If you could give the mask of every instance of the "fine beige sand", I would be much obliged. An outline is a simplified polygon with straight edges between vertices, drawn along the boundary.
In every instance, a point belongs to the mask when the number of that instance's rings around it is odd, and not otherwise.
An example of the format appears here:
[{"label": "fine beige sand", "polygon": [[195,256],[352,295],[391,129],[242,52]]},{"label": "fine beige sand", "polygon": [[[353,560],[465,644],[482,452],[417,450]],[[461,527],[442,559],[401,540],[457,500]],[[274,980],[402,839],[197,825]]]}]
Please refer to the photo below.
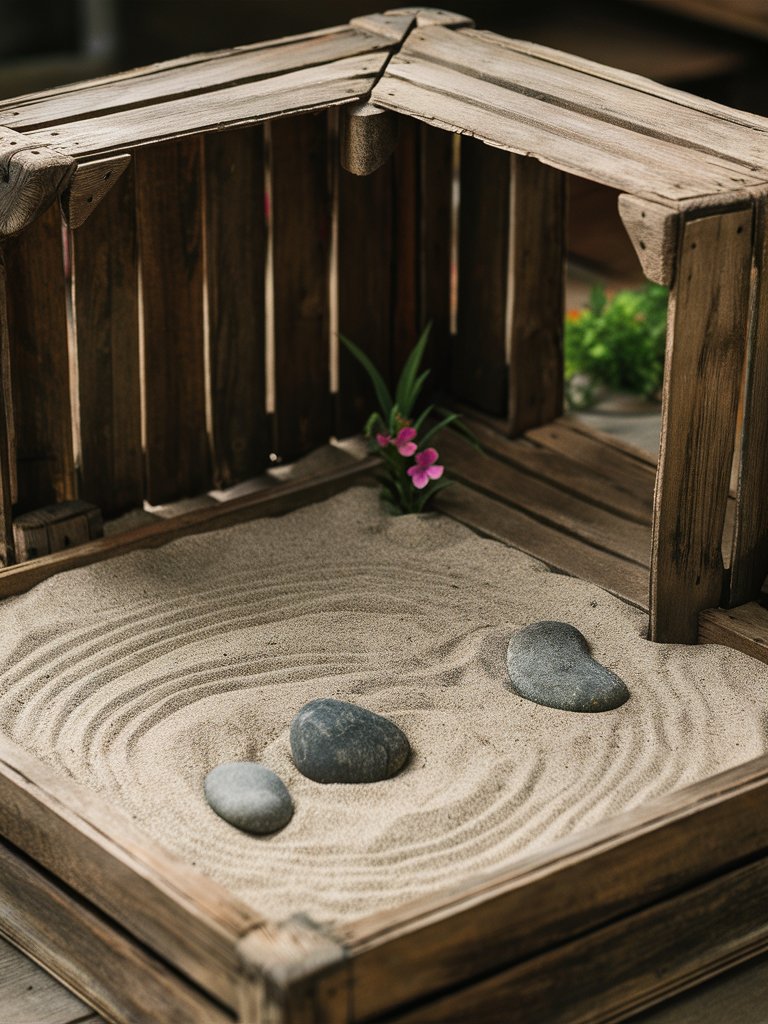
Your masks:
[{"label": "fine beige sand", "polygon": [[[645,616],[594,586],[547,571],[541,564],[440,516],[391,518],[381,512],[375,492],[361,487],[283,518],[259,521],[68,572],[0,605],[0,728],[15,741],[123,808],[154,838],[276,919],[303,911],[319,922],[343,921],[502,867],[518,856],[654,797],[764,753],[768,669],[726,648],[659,646],[644,640]],[[289,722],[305,701],[324,695],[350,700],[391,717],[412,740],[413,758],[400,777],[372,786],[321,786],[302,777],[290,761]],[[534,705],[505,690],[505,650],[511,631],[531,621],[554,618],[570,621],[586,635],[597,658],[627,681],[633,696],[623,708],[600,715],[571,714]],[[211,766],[238,758],[260,760],[280,774],[295,797],[296,815],[285,831],[266,839],[243,835],[218,818],[205,804],[201,781]]]}]

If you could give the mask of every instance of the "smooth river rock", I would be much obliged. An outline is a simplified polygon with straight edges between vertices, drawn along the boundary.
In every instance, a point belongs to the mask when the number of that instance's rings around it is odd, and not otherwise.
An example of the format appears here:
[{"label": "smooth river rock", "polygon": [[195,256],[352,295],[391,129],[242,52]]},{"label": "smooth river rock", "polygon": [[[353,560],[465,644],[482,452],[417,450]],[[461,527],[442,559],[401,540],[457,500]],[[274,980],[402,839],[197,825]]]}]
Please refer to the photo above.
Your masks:
[{"label": "smooth river rock", "polygon": [[218,765],[207,774],[204,781],[204,791],[208,803],[219,816],[240,830],[254,834],[269,834],[282,829],[291,819],[294,808],[291,796],[282,780],[266,766],[252,762],[229,762]]},{"label": "smooth river rock", "polygon": [[298,712],[291,725],[290,734],[291,751],[297,767],[307,777],[319,783],[368,783],[382,781],[395,775],[405,765],[410,753],[410,744],[403,732],[387,718],[351,703],[328,698],[312,700]]},{"label": "smooth river rock", "polygon": [[507,652],[507,668],[512,689],[521,696],[538,704],[563,710],[579,712],[601,712],[618,708],[630,698],[630,692],[623,681],[591,656],[588,643],[579,630],[567,623],[556,621],[542,621],[525,627],[512,635]]}]

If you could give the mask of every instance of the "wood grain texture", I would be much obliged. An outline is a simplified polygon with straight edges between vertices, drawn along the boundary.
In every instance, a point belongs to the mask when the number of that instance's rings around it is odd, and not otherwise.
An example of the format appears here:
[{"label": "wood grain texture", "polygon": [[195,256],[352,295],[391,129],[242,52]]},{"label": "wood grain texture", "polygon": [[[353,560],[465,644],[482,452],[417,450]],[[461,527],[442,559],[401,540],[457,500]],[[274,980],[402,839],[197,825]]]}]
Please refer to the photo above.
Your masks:
[{"label": "wood grain texture", "polygon": [[764,197],[756,202],[754,261],[743,394],[743,411],[739,441],[739,466],[733,552],[727,604],[732,607],[743,604],[757,597],[768,572],[768,414],[765,397],[768,392],[768,199]]},{"label": "wood grain texture", "polygon": [[0,931],[34,958],[44,962],[49,970],[75,992],[87,996],[89,1003],[110,1020],[142,1022],[161,1019],[165,1024],[231,1024],[233,1016],[170,969],[168,965],[116,928],[110,921],[49,878],[5,843],[0,843],[0,888],[4,910],[0,925]]},{"label": "wood grain texture", "polygon": [[0,126],[0,238],[15,236],[24,230],[42,213],[47,209],[66,186],[75,168],[75,162],[72,156],[49,146],[32,141],[16,131]]},{"label": "wood grain texture", "polygon": [[720,604],[723,582],[722,541],[734,443],[738,396],[745,346],[751,255],[752,210],[687,221],[682,232],[676,284],[671,296],[664,381],[660,459],[656,483],[650,598],[650,637],[661,642],[696,643],[699,611]]},{"label": "wood grain texture", "polygon": [[661,285],[671,286],[674,280],[679,243],[680,215],[668,207],[620,194],[618,201],[619,213],[639,260],[646,279]]},{"label": "wood grain texture", "polygon": [[[601,1024],[621,1020],[768,949],[768,925],[759,903],[768,899],[768,858],[753,863],[546,953],[477,984],[435,1000],[427,1006],[387,1017],[394,1024],[462,1024],[471,1018],[491,1024],[527,1024],[535,1019],[553,1024]],[[713,949],[712,935],[718,935]]]},{"label": "wood grain texture", "polygon": [[144,466],[141,432],[141,390],[139,348],[139,277],[133,168],[128,168],[87,222],[71,235],[73,303],[77,352],[80,432],[80,496],[99,505],[107,518],[141,506],[144,495]]},{"label": "wood grain texture", "polygon": [[561,173],[529,158],[515,157],[512,162],[511,226],[509,286],[512,290],[508,412],[510,434],[516,435],[554,419],[562,414],[564,369],[563,363],[564,274],[565,262],[565,178]]},{"label": "wood grain texture", "polygon": [[65,191],[61,197],[61,206],[65,221],[70,228],[80,227],[90,216],[127,168],[132,160],[130,154],[118,154],[117,156],[79,163]]},{"label": "wood grain texture", "polygon": [[61,216],[57,206],[52,206],[21,236],[6,245],[6,287],[17,458],[18,496],[17,511],[26,511],[43,505],[76,497],[69,383],[68,346]]},{"label": "wood grain texture", "polygon": [[[394,188],[392,163],[387,163],[367,177],[357,177],[342,170],[338,180],[338,248],[337,263],[339,331],[366,352],[388,383],[392,384],[392,352],[393,236],[392,227]],[[373,409],[377,407],[373,388],[364,370],[344,346],[339,347],[339,386],[336,415],[336,433],[341,437],[359,432]]]},{"label": "wood grain texture", "polygon": [[16,948],[0,938],[0,997],[6,1024],[103,1024],[89,1008]]},{"label": "wood grain texture", "polygon": [[206,262],[211,385],[213,476],[216,487],[225,487],[258,474],[268,463],[271,441],[265,405],[265,273],[266,249],[264,142],[262,129],[257,127],[205,136],[206,224]]},{"label": "wood grain texture", "polygon": [[340,160],[344,169],[355,175],[369,175],[383,165],[391,156],[397,144],[399,134],[400,122],[396,116],[368,102],[364,101],[343,108],[341,123]]},{"label": "wood grain texture", "polygon": [[421,254],[420,276],[421,298],[421,324],[431,323],[430,339],[424,365],[432,369],[429,384],[433,391],[446,389],[450,376],[451,344],[451,227],[454,135],[422,124],[420,134],[421,156]]},{"label": "wood grain texture", "polygon": [[[661,935],[665,929],[683,952],[689,939],[706,967],[707,949],[713,958],[729,956],[729,937],[735,936],[734,946],[744,945],[744,928],[765,929],[764,909],[748,896],[754,875],[736,876],[737,885],[729,890],[726,873],[752,857],[765,855],[768,825],[761,810],[768,788],[768,758],[761,758],[632,810],[554,845],[544,852],[521,859],[512,869],[333,930],[349,952],[355,1019],[365,1020],[388,1014],[399,1020],[394,1008],[420,999],[428,1020],[437,1020],[441,1004],[425,1001],[445,988],[455,990],[478,975],[484,975],[495,992],[492,1003],[482,1001],[482,988],[476,986],[474,1011],[465,999],[460,1005],[465,1019],[509,1020],[518,1003],[497,971],[520,962],[520,999],[566,992],[573,983],[575,996],[583,998],[575,962],[593,993],[604,990],[609,1010],[611,977],[620,984],[625,969],[609,955],[614,940],[628,960],[630,978],[636,971],[645,993],[658,994],[667,956]],[[666,901],[718,877],[724,878],[725,889],[702,890],[677,906]],[[572,1021],[621,1019],[621,1014],[591,1017],[575,1002]],[[704,931],[687,930],[686,915],[704,914]],[[561,989],[556,965],[568,970],[571,951],[575,973]],[[630,921],[647,907],[650,918],[637,917],[635,954],[632,949]],[[547,1013],[532,1012],[522,1020],[551,1020]],[[594,968],[592,958],[608,957],[603,972]],[[660,922],[661,933],[643,930],[654,919]],[[760,860],[759,886],[765,885],[765,860]],[[729,919],[726,896],[721,900],[718,892],[734,896]],[[654,959],[657,939],[665,950],[661,959]],[[654,962],[649,974],[636,955]],[[602,931],[612,921],[618,922],[618,931]],[[707,908],[719,917],[706,920]],[[677,972],[670,960],[671,978]]]},{"label": "wood grain texture", "polygon": [[153,505],[202,492],[211,486],[210,458],[206,424],[205,393],[203,298],[202,179],[201,139],[194,139],[160,145],[138,152],[135,157],[136,190],[142,288],[146,426],[146,496]]},{"label": "wood grain texture", "polygon": [[276,451],[281,458],[290,460],[327,441],[333,431],[330,386],[329,282],[331,231],[331,194],[328,173],[328,128],[326,115],[305,115],[276,121],[271,126],[275,356]]},{"label": "wood grain texture", "polygon": [[0,571],[0,598],[24,592],[43,580],[64,571],[104,560],[130,551],[160,546],[176,538],[212,529],[218,529],[263,516],[280,515],[314,501],[321,501],[351,486],[368,482],[368,478],[379,465],[378,458],[369,458],[342,470],[320,475],[303,482],[280,484],[266,490],[202,508],[132,530],[106,537],[67,551],[44,557],[23,565],[15,565]]},{"label": "wood grain texture", "polygon": [[[214,89],[178,99],[170,99],[102,115],[58,123],[54,129],[44,128],[28,131],[25,137],[36,145],[57,141],[78,159],[96,156],[209,131],[246,126],[266,119],[313,110],[321,110],[367,97],[389,54],[387,50],[376,50],[313,67],[296,70],[244,84]],[[378,46],[381,38],[371,36]]]},{"label": "wood grain texture", "polygon": [[508,154],[481,144],[473,139],[462,138],[461,154],[458,289],[458,333],[453,350],[451,373],[451,390],[459,399],[485,412],[502,417],[507,415],[508,396],[507,347],[507,305],[511,159]]},{"label": "wood grain texture", "polygon": [[420,126],[414,122],[404,122],[401,127],[400,141],[393,157],[393,194],[392,217],[393,247],[392,260],[393,288],[392,351],[392,374],[396,379],[425,326],[422,320],[420,292],[421,238],[420,180],[421,144]]},{"label": "wood grain texture", "polygon": [[140,831],[126,814],[105,802],[102,797],[56,772],[4,737],[0,741],[0,834],[98,909],[119,922],[120,926],[229,1006],[235,1006],[239,969],[235,946],[239,937],[261,920],[258,913],[166,851]]},{"label": "wood grain texture", "polygon": [[15,552],[12,526],[15,476],[15,446],[13,416],[12,391],[10,376],[10,357],[7,310],[6,274],[4,252],[0,246],[0,565],[7,566],[15,562]]},{"label": "wood grain texture", "polygon": [[768,663],[768,612],[765,607],[754,601],[728,609],[716,608],[704,610],[699,617],[698,643],[715,643],[740,651],[761,662]]}]

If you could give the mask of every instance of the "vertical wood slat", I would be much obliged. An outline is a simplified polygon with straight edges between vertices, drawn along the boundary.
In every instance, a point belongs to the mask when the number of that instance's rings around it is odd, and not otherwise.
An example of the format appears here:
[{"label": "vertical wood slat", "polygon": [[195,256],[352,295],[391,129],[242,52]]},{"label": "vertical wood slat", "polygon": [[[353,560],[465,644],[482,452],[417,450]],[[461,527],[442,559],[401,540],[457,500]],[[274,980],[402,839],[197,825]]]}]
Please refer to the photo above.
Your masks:
[{"label": "vertical wood slat", "polygon": [[745,346],[751,255],[752,210],[741,210],[684,222],[681,240],[676,281],[671,295],[664,380],[661,446],[654,504],[650,602],[650,639],[662,642],[696,643],[698,612],[720,603],[723,580],[721,547],[735,431],[738,395]]},{"label": "vertical wood slat", "polygon": [[267,465],[271,447],[265,403],[265,273],[266,249],[264,145],[263,128],[257,127],[210,134],[205,137],[206,223],[206,264],[210,355],[213,469],[215,486],[225,487],[258,474]]},{"label": "vertical wood slat", "polygon": [[462,138],[461,161],[461,197],[459,235],[459,278],[458,333],[452,359],[451,389],[457,398],[489,414],[505,417],[507,412],[506,316],[508,267],[508,231],[510,207],[511,155],[468,138]]},{"label": "vertical wood slat", "polygon": [[56,204],[43,214],[18,238],[6,244],[6,279],[10,357],[17,456],[18,500],[17,513],[76,497],[70,395],[67,323],[61,215]]},{"label": "vertical wood slat", "polygon": [[762,197],[756,204],[754,271],[747,347],[740,462],[736,507],[734,540],[730,582],[729,606],[733,607],[757,599],[768,571],[768,400],[768,271],[768,197]]},{"label": "vertical wood slat", "polygon": [[509,433],[515,435],[545,424],[561,415],[563,406],[563,338],[565,239],[565,174],[529,158],[515,155],[512,159],[511,233],[510,286],[512,290],[512,313],[509,376]]},{"label": "vertical wood slat", "polygon": [[392,376],[397,378],[422,329],[419,286],[420,280],[420,218],[421,214],[419,189],[420,167],[420,124],[413,120],[409,120],[401,125],[399,140],[392,159],[393,189],[392,229],[393,233],[393,259]]},{"label": "vertical wood slat", "polygon": [[150,502],[157,504],[202,492],[211,486],[210,461],[206,422],[203,298],[202,195],[202,143],[199,136],[150,146],[135,152],[135,167],[143,309],[146,430],[146,493]]},{"label": "vertical wood slat", "polygon": [[141,436],[141,395],[138,320],[138,272],[133,168],[129,166],[86,222],[72,233],[73,305],[77,346],[81,449],[80,496],[99,505],[105,516],[114,516],[141,505],[144,494],[144,472]]},{"label": "vertical wood slat", "polygon": [[431,323],[430,341],[424,365],[432,370],[429,385],[434,389],[444,390],[448,383],[450,370],[451,320],[451,215],[453,164],[453,133],[421,124],[420,194],[421,212],[420,287],[420,307],[419,330]]},{"label": "vertical wood slat", "polygon": [[15,560],[15,553],[12,520],[12,513],[14,482],[11,468],[15,463],[15,446],[13,442],[12,405],[9,342],[7,318],[7,300],[5,264],[3,251],[0,247],[0,565],[11,565]]},{"label": "vertical wood slat", "polygon": [[329,310],[329,276],[331,236],[331,196],[328,171],[328,124],[326,115],[306,114],[275,120],[271,126],[273,269],[275,345],[275,400],[276,450],[283,459],[291,460],[326,442],[333,431],[330,391]]},{"label": "vertical wood slat", "polygon": [[[339,176],[338,211],[338,308],[339,332],[365,351],[384,378],[391,383],[392,377],[391,333],[392,329],[392,162],[388,161],[369,176],[357,176],[341,170]],[[339,353],[339,387],[336,423],[337,435],[343,437],[360,431],[368,416],[377,407],[374,391],[363,369],[342,344]]]}]

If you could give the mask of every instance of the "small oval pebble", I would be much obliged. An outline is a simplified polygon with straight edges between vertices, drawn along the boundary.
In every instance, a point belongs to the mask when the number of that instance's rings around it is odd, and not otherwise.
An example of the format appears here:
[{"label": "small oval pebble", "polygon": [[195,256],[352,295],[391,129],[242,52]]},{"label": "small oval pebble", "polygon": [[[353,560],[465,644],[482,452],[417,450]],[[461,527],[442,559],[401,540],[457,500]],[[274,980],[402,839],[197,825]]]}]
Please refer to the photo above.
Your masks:
[{"label": "small oval pebble", "polygon": [[254,762],[229,762],[218,765],[207,774],[204,781],[204,790],[207,802],[218,815],[240,830],[254,834],[269,834],[282,829],[290,820],[293,814],[293,801],[283,781],[272,771],[265,766]]},{"label": "small oval pebble", "polygon": [[410,755],[410,745],[404,733],[389,719],[354,704],[324,697],[307,703],[295,716],[290,729],[291,751],[297,767],[306,777],[320,783],[370,783],[388,779],[401,770]]},{"label": "small oval pebble", "polygon": [[616,709],[630,698],[629,690],[620,678],[599,663],[591,656],[588,643],[579,630],[567,623],[556,621],[542,621],[525,627],[513,634],[509,642],[507,654],[507,667],[512,689],[519,695],[538,704],[564,710],[579,712],[600,712]]}]

